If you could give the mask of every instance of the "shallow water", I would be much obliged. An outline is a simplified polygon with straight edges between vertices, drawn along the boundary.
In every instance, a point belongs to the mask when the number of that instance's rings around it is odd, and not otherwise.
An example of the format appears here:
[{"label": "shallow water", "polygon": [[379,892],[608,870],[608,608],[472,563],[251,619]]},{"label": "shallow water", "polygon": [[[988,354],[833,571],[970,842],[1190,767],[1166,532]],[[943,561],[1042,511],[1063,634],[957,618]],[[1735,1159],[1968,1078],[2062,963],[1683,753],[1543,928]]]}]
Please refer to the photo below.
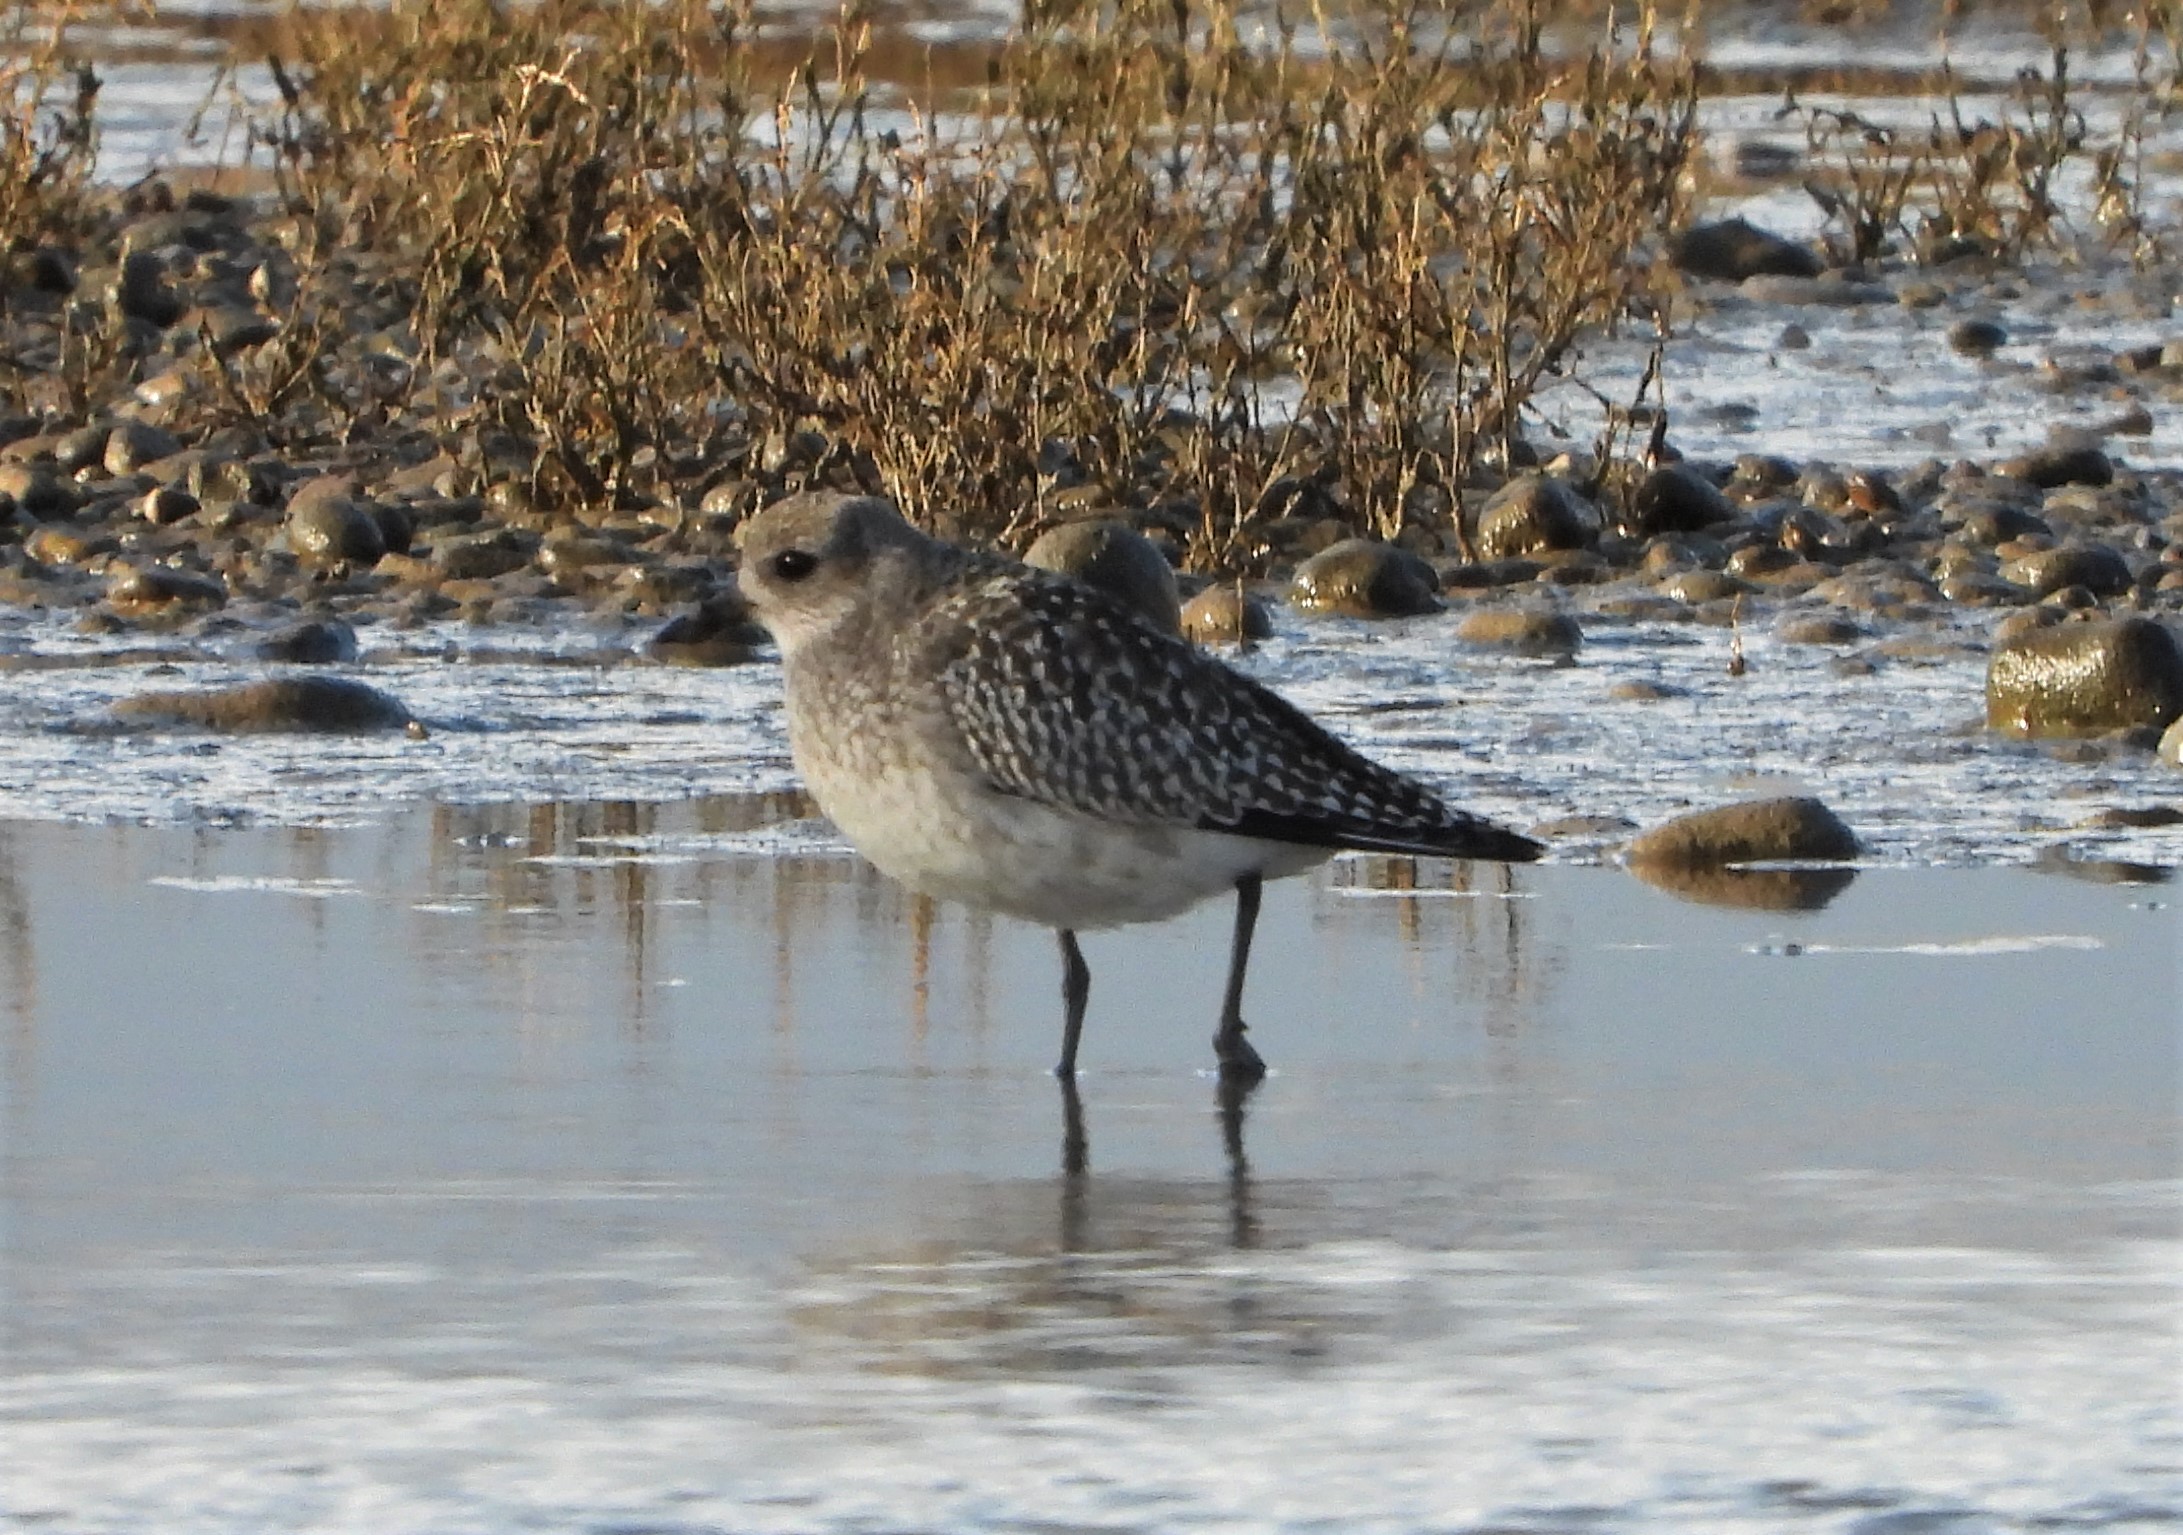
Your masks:
[{"label": "shallow water", "polygon": [[[1465,646],[1455,638],[1460,611],[1386,624],[1278,616],[1278,638],[1237,661],[1372,753],[1422,776],[1462,803],[1525,828],[1576,816],[1650,823],[1695,806],[1753,794],[1817,793],[1857,830],[1873,860],[1889,863],[2022,863],[2053,856],[2173,866],[2183,862],[2183,828],[2088,825],[2103,810],[2176,800],[2177,772],[2144,750],[2109,755],[2009,741],[1983,729],[1984,614],[1971,614],[1925,627],[1877,626],[1868,641],[1840,648],[1783,643],[1758,605],[1738,632],[1691,623],[1638,623],[1586,612],[1581,591],[1570,598],[1587,629],[1576,663],[1560,666]],[[406,801],[666,799],[793,788],[773,661],[712,672],[631,663],[654,624],[614,620],[542,630],[365,627],[359,677],[391,692],[430,725],[431,737],[212,737],[194,731],[114,734],[103,726],[113,702],[145,690],[233,683],[258,630],[171,640],[84,638],[62,617],[0,611],[0,818],[336,824],[369,820]],[[1623,834],[1553,835],[1557,859],[1593,859]],[[792,832],[796,845],[840,846],[822,826]],[[1670,696],[1633,700],[1614,691],[1628,682],[1653,684]],[[1747,670],[1729,675],[1738,646]]]},{"label": "shallow water", "polygon": [[1887,1534],[2183,1526],[2179,1321],[2176,914],[2162,887],[2103,886],[2010,870],[1865,872],[1820,913],[1692,907],[1611,870],[1546,866],[1465,880],[1362,859],[1269,890],[1249,1011],[1275,1076],[1225,1121],[1207,1066],[1227,914],[1097,937],[1081,1111],[1090,1172],[1065,1173],[1052,940],[1036,929],[914,907],[848,858],[741,852],[736,840],[803,807],[782,799],[413,810],[364,828],[193,829],[17,823],[0,828],[0,1315],[0,1527],[30,1531],[1805,1530]]}]

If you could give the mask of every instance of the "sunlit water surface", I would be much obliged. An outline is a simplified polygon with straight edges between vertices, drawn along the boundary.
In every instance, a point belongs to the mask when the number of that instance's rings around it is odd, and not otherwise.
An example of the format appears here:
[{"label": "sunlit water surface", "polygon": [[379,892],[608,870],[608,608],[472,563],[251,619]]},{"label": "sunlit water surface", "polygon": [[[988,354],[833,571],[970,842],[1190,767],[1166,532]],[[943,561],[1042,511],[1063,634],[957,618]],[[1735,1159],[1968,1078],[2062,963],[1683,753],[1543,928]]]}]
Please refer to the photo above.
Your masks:
[{"label": "sunlit water surface", "polygon": [[1457,872],[1357,859],[1269,891],[1249,1012],[1275,1074],[1247,1104],[1223,1106],[1204,1067],[1226,945],[1223,910],[1089,941],[1095,981],[1077,1138],[1048,1065],[1059,1034],[1052,940],[1035,929],[915,906],[846,857],[746,846],[804,806],[792,795],[647,805],[420,808],[350,828],[0,827],[0,1527],[28,1532],[1205,1530],[1982,1532],[2183,1526],[2177,1153],[2177,922],[2164,885],[2100,884],[2008,869],[1865,871],[1816,913],[1691,906],[1606,867]]}]

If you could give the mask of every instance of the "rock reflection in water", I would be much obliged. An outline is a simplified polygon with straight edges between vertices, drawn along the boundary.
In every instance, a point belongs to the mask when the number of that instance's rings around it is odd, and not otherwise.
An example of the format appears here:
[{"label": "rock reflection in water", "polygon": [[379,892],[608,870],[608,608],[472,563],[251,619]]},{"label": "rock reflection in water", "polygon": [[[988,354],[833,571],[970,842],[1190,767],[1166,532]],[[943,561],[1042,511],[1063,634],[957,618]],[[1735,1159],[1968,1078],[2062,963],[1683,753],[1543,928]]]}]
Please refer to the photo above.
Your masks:
[{"label": "rock reflection in water", "polygon": [[1796,868],[1696,867],[1638,860],[1625,865],[1634,876],[1651,887],[1698,904],[1752,910],[1806,912],[1822,910],[1854,882],[1857,870],[1848,866]]}]

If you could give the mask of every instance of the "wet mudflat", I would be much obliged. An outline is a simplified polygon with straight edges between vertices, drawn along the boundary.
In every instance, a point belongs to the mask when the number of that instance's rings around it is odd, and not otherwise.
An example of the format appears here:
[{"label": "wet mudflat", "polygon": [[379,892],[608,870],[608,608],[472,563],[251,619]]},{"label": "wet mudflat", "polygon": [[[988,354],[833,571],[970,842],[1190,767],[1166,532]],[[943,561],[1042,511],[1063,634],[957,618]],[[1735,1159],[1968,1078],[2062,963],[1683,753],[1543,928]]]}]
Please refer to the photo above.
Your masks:
[{"label": "wet mudflat", "polygon": [[2179,1351],[2177,921],[2171,889],[2000,869],[1869,869],[1812,913],[1697,906],[1613,870],[1555,865],[1477,877],[1362,859],[1269,890],[1248,1015],[1276,1076],[1226,1116],[1205,1068],[1224,957],[1224,912],[1087,941],[1096,976],[1080,1106],[1090,1171],[1064,1172],[1053,945],[1042,931],[918,906],[796,828],[794,796],[651,805],[420,807],[362,828],[195,829],[19,823],[0,829],[0,1348],[0,1527],[28,1530],[1842,1530],[1864,1535],[2074,1528],[2152,1531],[2183,1524]]}]

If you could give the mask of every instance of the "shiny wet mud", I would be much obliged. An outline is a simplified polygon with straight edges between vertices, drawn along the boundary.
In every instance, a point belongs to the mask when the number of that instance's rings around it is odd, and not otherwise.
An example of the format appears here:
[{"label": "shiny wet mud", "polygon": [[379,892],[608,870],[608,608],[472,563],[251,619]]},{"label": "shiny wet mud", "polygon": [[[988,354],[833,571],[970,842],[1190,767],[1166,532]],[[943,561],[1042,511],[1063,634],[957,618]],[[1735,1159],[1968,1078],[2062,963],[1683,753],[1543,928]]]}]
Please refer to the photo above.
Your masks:
[{"label": "shiny wet mud", "polygon": [[1043,931],[914,905],[845,857],[750,846],[802,807],[784,796],[675,805],[416,809],[374,828],[192,831],[18,823],[0,834],[0,1012],[5,1029],[0,1528],[52,1530],[1846,1530],[2172,1529],[2183,1517],[2183,1413],[2177,1404],[2177,924],[2169,887],[2005,871],[1865,871],[1809,912],[1689,903],[1609,869],[1453,870],[1360,859],[1269,889],[1247,1013],[1275,1076],[1227,1114],[1208,1071],[1227,913],[1088,939],[1095,977],[1079,1112],[1088,1171],[1069,1173],[1053,942]]}]

